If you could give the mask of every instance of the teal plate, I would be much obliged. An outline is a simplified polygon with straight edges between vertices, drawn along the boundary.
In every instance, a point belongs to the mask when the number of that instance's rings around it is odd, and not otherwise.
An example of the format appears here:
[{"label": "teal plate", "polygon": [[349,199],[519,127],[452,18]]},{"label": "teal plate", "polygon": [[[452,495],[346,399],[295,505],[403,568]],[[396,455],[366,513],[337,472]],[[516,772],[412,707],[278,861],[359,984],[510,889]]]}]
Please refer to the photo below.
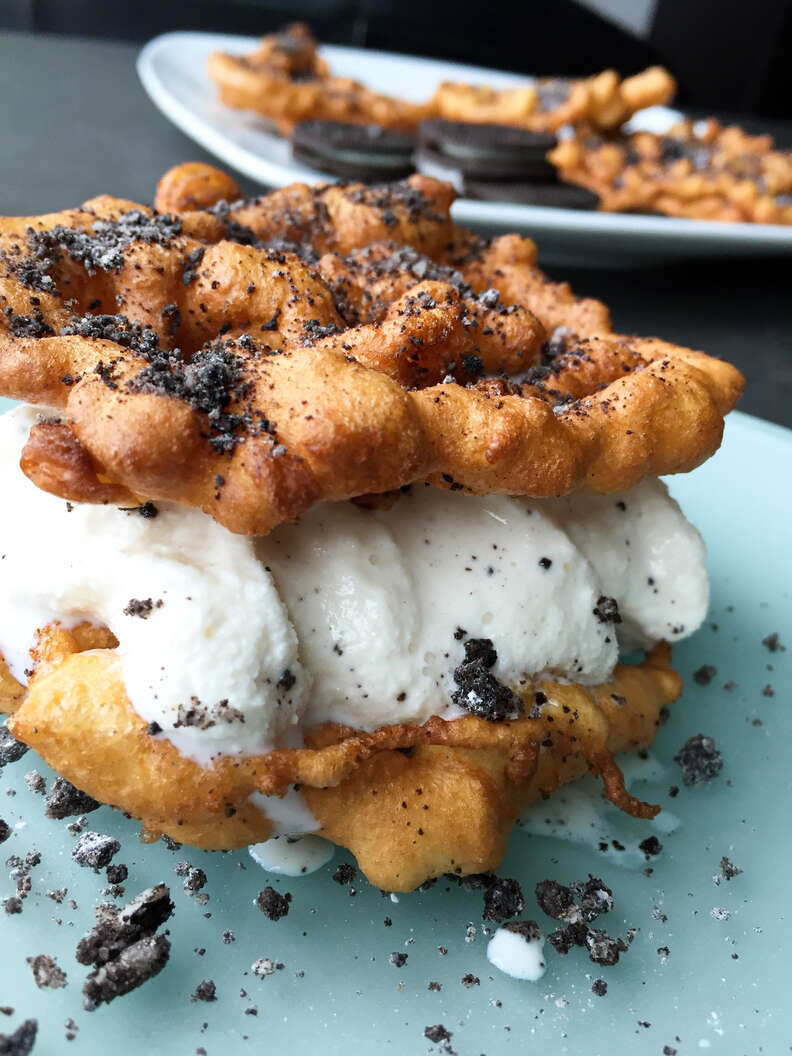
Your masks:
[{"label": "teal plate", "polygon": [[[601,851],[552,836],[515,832],[501,874],[520,879],[530,915],[548,932],[554,925],[535,905],[534,884],[547,876],[566,882],[599,874],[614,891],[615,909],[600,921],[612,935],[636,928],[633,942],[616,967],[599,969],[580,948],[562,957],[546,946],[547,973],[538,984],[519,982],[497,972],[487,963],[479,894],[445,883],[393,900],[361,879],[349,888],[330,879],[344,853],[316,873],[298,880],[267,876],[244,853],[214,854],[139,844],[136,824],[106,807],[90,816],[89,828],[117,836],[123,846],[115,861],[128,864],[127,897],[160,880],[169,883],[177,907],[169,928],[174,947],[166,970],[137,991],[91,1013],[82,1010],[81,989],[86,972],[74,959],[75,942],[92,925],[105,877],[73,865],[67,823],[45,820],[42,799],[28,789],[23,775],[34,767],[51,776],[31,753],[0,776],[0,815],[15,829],[2,855],[42,852],[21,916],[0,913],[0,1006],[13,1006],[13,1015],[0,1015],[0,1034],[31,1016],[40,1022],[35,1054],[131,1055],[143,1052],[232,1056],[245,1053],[410,1054],[454,1051],[463,1056],[532,1052],[592,1056],[618,1052],[659,1056],[667,1045],[683,1056],[708,1050],[730,1056],[787,1053],[792,1045],[788,968],[792,934],[789,900],[792,713],[792,621],[790,555],[792,432],[735,413],[720,454],[693,474],[672,480],[672,490],[708,542],[712,586],[711,622],[674,651],[687,688],[645,763],[630,766],[642,782],[637,791],[667,807],[659,826],[600,811],[598,796],[588,796],[596,834],[616,834],[627,851]],[[673,757],[686,738],[700,732],[714,736],[725,760],[722,774],[707,784],[685,789]],[[26,957],[53,954],[69,978],[63,989],[36,989]],[[288,916],[272,923],[252,903],[267,883],[294,896]],[[184,858],[207,872],[206,905],[185,893],[173,869]],[[541,806],[533,824],[549,832],[579,794]],[[657,832],[664,850],[648,864],[633,851],[639,839]],[[724,854],[744,871],[729,882],[713,883]],[[197,984],[209,978],[216,983],[216,1002],[190,1001]],[[284,966],[262,980],[249,969],[262,956]],[[432,1045],[423,1029],[438,1023],[452,1034],[450,1042]],[[718,669],[706,687],[690,677],[704,663]],[[788,649],[771,652],[761,641],[775,631]],[[0,876],[0,899],[15,893],[7,868]],[[590,986],[600,976],[609,983],[606,996],[595,996]],[[45,893],[65,886],[69,895],[58,905]],[[409,954],[402,968],[389,963],[392,951]],[[77,1037],[67,1042],[65,1023],[75,1021]],[[469,972],[481,982],[468,988],[460,980]],[[681,784],[678,796],[669,799],[670,785]]]}]

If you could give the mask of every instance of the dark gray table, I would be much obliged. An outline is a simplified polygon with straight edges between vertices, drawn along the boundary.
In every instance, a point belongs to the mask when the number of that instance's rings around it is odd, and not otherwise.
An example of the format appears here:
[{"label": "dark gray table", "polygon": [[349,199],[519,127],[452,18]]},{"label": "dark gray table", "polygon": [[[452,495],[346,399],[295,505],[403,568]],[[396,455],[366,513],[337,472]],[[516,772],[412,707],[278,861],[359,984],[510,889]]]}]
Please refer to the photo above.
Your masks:
[{"label": "dark gray table", "polygon": [[[104,191],[143,202],[151,200],[156,180],[167,168],[183,160],[213,160],[210,156],[168,123],[150,103],[133,70],[137,46],[110,42],[7,33],[0,35],[0,214],[40,213],[71,206]],[[741,409],[792,427],[792,261],[703,261],[656,268],[625,270],[549,268],[550,273],[570,280],[577,291],[603,299],[610,305],[616,325],[625,332],[653,334],[721,356],[740,366],[749,381]]]}]

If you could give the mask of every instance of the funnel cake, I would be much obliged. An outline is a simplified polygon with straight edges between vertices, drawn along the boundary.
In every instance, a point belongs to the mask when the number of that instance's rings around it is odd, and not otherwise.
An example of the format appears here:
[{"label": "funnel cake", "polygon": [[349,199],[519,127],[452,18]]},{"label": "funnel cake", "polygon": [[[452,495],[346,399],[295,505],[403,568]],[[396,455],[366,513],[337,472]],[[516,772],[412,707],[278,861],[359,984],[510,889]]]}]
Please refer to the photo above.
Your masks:
[{"label": "funnel cake", "polygon": [[450,872],[465,874],[491,871],[500,864],[515,817],[533,801],[589,771],[601,774],[607,796],[619,807],[638,817],[652,817],[659,809],[629,796],[612,755],[645,747],[653,740],[664,707],[678,696],[682,682],[671,668],[669,647],[659,646],[639,667],[618,666],[611,682],[592,688],[541,681],[531,688],[530,699],[542,691],[551,703],[541,717],[494,724],[476,716],[381,728],[371,735],[329,723],[308,732],[305,748],[275,750],[266,755],[224,759],[212,768],[201,767],[166,742],[153,739],[129,703],[107,632],[78,628],[71,633],[55,626],[44,629],[34,654],[36,672],[23,703],[15,708],[14,696],[0,696],[0,707],[13,712],[8,727],[78,788],[141,819],[144,839],[156,839],[164,832],[181,842],[212,849],[240,847],[267,839],[276,831],[273,822],[249,799],[255,791],[278,796],[296,781],[326,837],[352,850],[369,881],[387,890],[411,890],[428,878]]},{"label": "funnel cake", "polygon": [[281,133],[288,135],[298,121],[319,120],[360,123],[409,131],[416,129],[421,120],[434,117],[478,123],[516,125],[538,131],[555,131],[565,124],[585,122],[606,131],[617,127],[642,108],[668,102],[676,91],[676,82],[663,67],[652,67],[632,77],[621,79],[613,69],[585,79],[544,78],[516,87],[497,90],[488,86],[444,82],[427,102],[418,104],[377,93],[351,79],[332,75],[328,63],[317,54],[317,43],[307,26],[298,22],[261,39],[258,49],[244,56],[215,51],[209,60],[209,75],[217,86],[220,98],[227,106],[255,111],[270,120]]},{"label": "funnel cake", "polygon": [[[107,196],[50,217],[0,220],[0,393],[45,409],[16,411],[4,420],[0,472],[16,516],[4,523],[0,634],[0,702],[12,731],[78,788],[141,819],[147,840],[163,834],[204,848],[237,848],[289,830],[282,814],[298,787],[313,830],[351,849],[373,884],[405,891],[442,872],[479,873],[497,868],[514,821],[529,803],[588,771],[601,774],[607,796],[628,813],[649,819],[658,811],[628,794],[613,754],[647,746],[681,688],[666,642],[690,634],[705,616],[707,591],[701,543],[654,475],[691,469],[714,451],[743,383],[737,370],[697,351],[613,332],[606,307],[544,278],[531,240],[513,234],[486,242],[452,223],[450,187],[422,175],[389,187],[295,185],[245,202],[228,176],[193,164],[165,174],[153,210]],[[620,644],[648,650],[642,664],[616,665]],[[26,547],[39,553],[38,568],[26,567]]]},{"label": "funnel cake", "polygon": [[599,195],[602,210],[614,212],[640,211],[679,217],[736,222],[792,224],[792,152],[774,149],[771,136],[750,136],[737,126],[724,127],[712,119],[702,123],[678,122],[663,136],[641,131],[628,136],[603,137],[583,128],[572,138],[562,141],[549,155],[564,180],[586,187]]},{"label": "funnel cake", "polygon": [[[295,185],[254,200],[175,215],[103,197],[69,213],[0,223],[0,247],[6,267],[0,282],[0,393],[64,412],[33,429],[21,463],[38,486],[72,501],[134,503],[165,499],[201,508],[233,531],[257,536],[306,512],[316,502],[391,491],[421,479],[478,494],[499,493],[552,497],[583,487],[599,492],[625,491],[645,476],[688,471],[717,450],[726,414],[741,393],[742,377],[727,363],[657,339],[614,334],[604,305],[576,298],[565,284],[551,284],[535,266],[535,245],[516,235],[485,242],[451,222],[451,187],[423,175],[389,187]],[[166,176],[157,203],[164,208],[176,175]]]},{"label": "funnel cake", "polygon": [[263,37],[258,48],[248,55],[234,55],[222,52],[213,53],[209,61],[209,75],[218,87],[220,98],[227,106],[255,111],[269,119],[282,134],[288,135],[297,122],[312,119],[368,124],[408,131],[414,129],[423,118],[429,116],[429,108],[375,92],[351,78],[332,75],[326,62],[317,54],[317,44],[306,25],[295,23],[274,34]]},{"label": "funnel cake", "polygon": [[543,78],[519,87],[495,89],[485,85],[474,85],[446,82],[439,86],[430,104],[436,116],[447,120],[520,126],[538,132],[555,132],[563,126],[585,123],[596,129],[607,131],[617,128],[643,108],[669,102],[676,90],[676,80],[662,67],[656,66],[622,80],[614,70],[607,70],[586,79]]}]

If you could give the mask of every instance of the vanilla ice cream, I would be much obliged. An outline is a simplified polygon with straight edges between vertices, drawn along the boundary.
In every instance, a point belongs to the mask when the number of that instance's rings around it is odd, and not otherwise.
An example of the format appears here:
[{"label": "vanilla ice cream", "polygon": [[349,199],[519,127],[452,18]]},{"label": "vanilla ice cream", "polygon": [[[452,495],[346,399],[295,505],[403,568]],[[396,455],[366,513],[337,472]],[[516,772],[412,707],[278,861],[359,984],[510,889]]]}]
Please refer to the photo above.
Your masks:
[{"label": "vanilla ice cream", "polygon": [[[70,504],[38,490],[18,468],[19,453],[37,412],[24,406],[0,418],[0,482],[7,512],[0,521],[0,653],[22,683],[37,629],[56,619],[69,626],[84,620],[106,624],[118,638],[124,683],[134,709],[186,754],[203,762],[219,753],[262,752],[277,744],[300,744],[300,729],[329,719],[365,729],[461,712],[450,700],[467,638],[490,638],[498,654],[493,675],[513,688],[542,674],[593,684],[608,679],[618,657],[617,631],[632,645],[691,634],[704,618],[709,597],[702,542],[659,481],[647,481],[624,495],[580,495],[558,500],[529,500],[499,496],[475,497],[416,484],[389,509],[367,510],[350,503],[320,504],[300,521],[257,540],[234,535],[199,511],[159,502],[155,518],[110,507]],[[623,623],[614,622],[615,598]]]}]

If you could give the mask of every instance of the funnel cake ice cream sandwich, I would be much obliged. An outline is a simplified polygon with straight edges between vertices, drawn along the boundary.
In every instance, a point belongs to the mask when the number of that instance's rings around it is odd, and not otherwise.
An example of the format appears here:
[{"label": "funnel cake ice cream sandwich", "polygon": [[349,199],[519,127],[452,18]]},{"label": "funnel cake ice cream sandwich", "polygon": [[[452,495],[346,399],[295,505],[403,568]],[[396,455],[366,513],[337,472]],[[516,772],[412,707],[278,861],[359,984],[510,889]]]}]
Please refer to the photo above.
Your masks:
[{"label": "funnel cake ice cream sandwich", "polygon": [[[601,775],[608,798],[636,817],[652,817],[659,809],[628,794],[615,755],[648,746],[682,683],[671,665],[670,644],[696,630],[709,601],[703,543],[657,477],[691,470],[714,452],[743,382],[737,370],[698,351],[614,332],[605,306],[544,278],[531,240],[513,234],[487,241],[453,224],[451,187],[423,175],[392,185],[292,186],[245,201],[229,177],[206,166],[187,164],[162,177],[154,210],[106,196],[58,215],[0,220],[0,392],[23,403],[0,420],[0,466],[6,510],[0,522],[0,704],[11,730],[77,788],[140,819],[145,840],[164,835],[204,848],[232,848],[312,831],[351,849],[372,884],[400,892],[446,872],[481,873],[498,867],[514,822],[529,802],[590,771]],[[619,663],[619,656],[643,649],[641,662]]]}]

